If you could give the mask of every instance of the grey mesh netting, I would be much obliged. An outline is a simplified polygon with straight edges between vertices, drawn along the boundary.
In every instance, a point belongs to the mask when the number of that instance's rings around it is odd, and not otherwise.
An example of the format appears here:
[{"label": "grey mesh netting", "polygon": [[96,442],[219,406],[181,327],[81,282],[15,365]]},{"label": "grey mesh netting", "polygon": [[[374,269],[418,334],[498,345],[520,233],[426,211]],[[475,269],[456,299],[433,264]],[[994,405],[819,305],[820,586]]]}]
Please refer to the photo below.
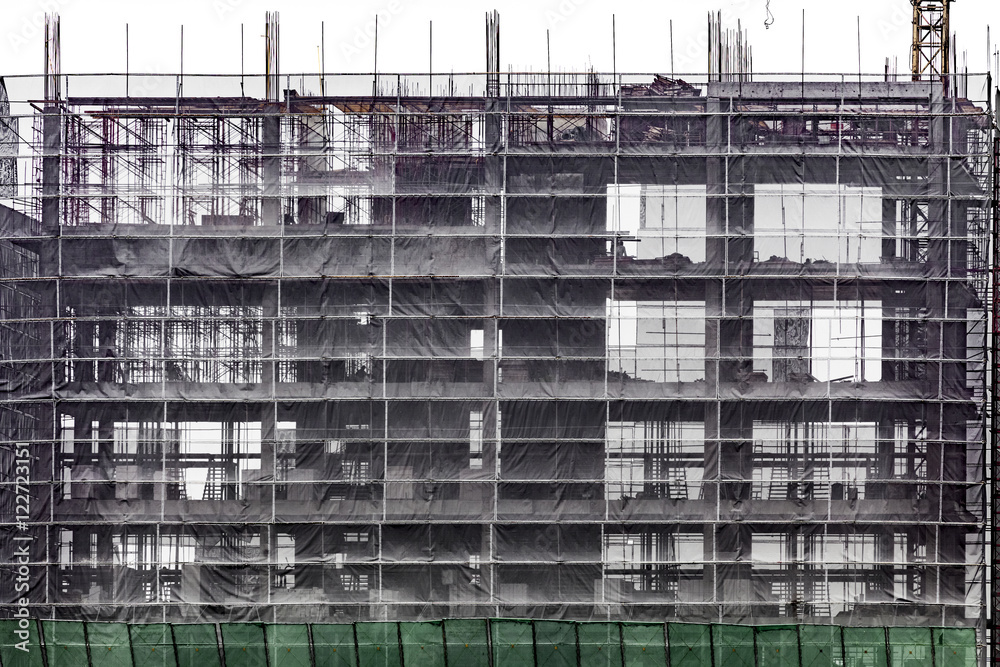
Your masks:
[{"label": "grey mesh netting", "polygon": [[266,97],[263,77],[187,76],[152,76],[126,97],[121,76],[69,76],[47,102],[40,77],[5,77],[11,128],[18,128],[16,195],[0,202],[0,616],[41,619],[44,644],[29,660],[158,664],[442,664],[670,664],[676,667],[833,667],[843,660],[867,667],[908,667],[909,660],[965,661],[968,629],[984,629],[986,509],[984,422],[993,119],[983,76],[931,82],[837,75],[781,80],[583,73],[552,76],[511,73],[435,77],[433,96],[418,75],[289,76]]}]

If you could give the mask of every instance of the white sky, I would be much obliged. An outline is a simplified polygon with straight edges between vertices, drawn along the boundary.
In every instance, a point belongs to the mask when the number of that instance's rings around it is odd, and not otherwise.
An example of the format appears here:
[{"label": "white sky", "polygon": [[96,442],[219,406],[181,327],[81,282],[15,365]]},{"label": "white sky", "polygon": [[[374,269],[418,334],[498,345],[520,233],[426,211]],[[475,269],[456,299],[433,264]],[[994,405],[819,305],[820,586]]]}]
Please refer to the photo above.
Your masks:
[{"label": "white sky", "polygon": [[[911,7],[908,0],[839,0],[834,11],[807,0],[769,0],[774,26],[764,30],[766,0],[717,0],[713,2],[626,0],[605,3],[594,0],[381,0],[370,2],[321,2],[314,0],[28,0],[4,3],[4,20],[0,32],[0,74],[39,74],[43,62],[42,15],[56,9],[62,16],[63,73],[121,72],[125,70],[125,24],[129,22],[130,72],[173,73],[180,67],[180,25],[185,25],[185,72],[240,72],[240,23],[245,25],[246,73],[262,72],[264,11],[281,9],[281,73],[317,72],[321,21],[325,22],[326,72],[367,72],[372,71],[374,15],[379,12],[379,72],[426,72],[428,68],[428,21],[433,21],[433,72],[478,72],[485,68],[484,11],[495,8],[501,13],[501,59],[505,69],[542,71],[546,66],[546,29],[551,31],[552,69],[581,71],[591,64],[599,71],[612,71],[612,11],[617,17],[617,72],[670,72],[669,20],[673,20],[675,72],[704,72],[707,10],[722,9],[726,26],[735,28],[738,18],[747,29],[754,52],[754,72],[797,72],[801,70],[802,11],[805,6],[805,69],[809,72],[856,72],[858,68],[858,20],[861,16],[861,59],[864,72],[883,72],[885,56],[898,57],[900,73],[908,71]],[[957,0],[952,6],[952,27],[958,34],[958,52],[968,51],[969,71],[982,72],[987,69],[987,25],[994,27],[992,52],[1000,32],[1000,3],[995,0]]]}]

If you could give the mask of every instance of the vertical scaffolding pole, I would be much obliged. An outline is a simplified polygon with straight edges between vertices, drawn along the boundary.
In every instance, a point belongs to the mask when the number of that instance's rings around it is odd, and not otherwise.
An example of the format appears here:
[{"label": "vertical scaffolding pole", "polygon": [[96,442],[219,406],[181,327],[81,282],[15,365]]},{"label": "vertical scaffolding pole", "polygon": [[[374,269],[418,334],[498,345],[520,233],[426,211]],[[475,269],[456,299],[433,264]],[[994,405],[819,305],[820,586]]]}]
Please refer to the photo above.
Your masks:
[{"label": "vertical scaffolding pole", "polygon": [[987,628],[990,651],[989,662],[994,665],[1000,652],[1000,637],[997,630],[997,620],[1000,613],[1000,583],[997,578],[1000,573],[1000,534],[997,530],[997,524],[1000,517],[1000,497],[997,459],[1000,448],[1000,428],[996,422],[1000,409],[1000,367],[997,362],[1000,357],[1000,260],[1000,138],[997,134],[996,122],[993,117],[993,129],[991,183],[990,265],[992,306],[991,313],[989,372],[990,395],[988,473],[986,477],[989,481],[991,509],[987,529],[992,537],[990,545],[990,601],[985,605],[989,611]]}]

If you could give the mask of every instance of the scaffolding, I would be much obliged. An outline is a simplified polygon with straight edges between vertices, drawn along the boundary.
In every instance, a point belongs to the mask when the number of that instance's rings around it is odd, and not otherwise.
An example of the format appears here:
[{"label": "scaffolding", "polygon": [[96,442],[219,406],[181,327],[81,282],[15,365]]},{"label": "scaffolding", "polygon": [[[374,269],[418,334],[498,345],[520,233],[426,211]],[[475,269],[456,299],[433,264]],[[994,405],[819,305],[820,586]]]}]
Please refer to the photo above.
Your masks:
[{"label": "scaffolding", "polygon": [[[0,461],[30,468],[29,514],[18,517],[16,476],[4,477],[3,568],[16,574],[16,536],[29,536],[32,616],[76,620],[335,623],[498,617],[580,620],[915,625],[985,629],[987,509],[988,300],[996,135],[989,105],[954,92],[987,90],[973,74],[959,86],[848,75],[789,82],[745,72],[737,65],[700,77],[584,73],[443,75],[432,92],[427,75],[291,76],[268,70],[266,96],[245,97],[244,88],[265,90],[264,77],[212,78],[212,97],[52,96],[34,106],[27,195],[2,208]],[[40,97],[42,77],[7,80],[15,110]],[[14,575],[2,577],[4,615],[17,607]],[[69,90],[96,85],[57,75]]]}]

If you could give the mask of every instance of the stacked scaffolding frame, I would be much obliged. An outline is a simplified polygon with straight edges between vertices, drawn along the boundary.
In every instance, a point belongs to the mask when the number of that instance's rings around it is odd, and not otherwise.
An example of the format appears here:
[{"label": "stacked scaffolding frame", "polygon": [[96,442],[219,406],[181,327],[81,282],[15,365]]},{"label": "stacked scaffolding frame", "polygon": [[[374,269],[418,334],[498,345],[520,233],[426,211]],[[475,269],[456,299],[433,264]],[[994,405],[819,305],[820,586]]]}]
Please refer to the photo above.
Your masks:
[{"label": "stacked scaffolding frame", "polygon": [[[5,210],[3,264],[2,436],[8,463],[30,450],[30,512],[23,532],[13,504],[2,519],[4,562],[16,572],[16,535],[30,535],[30,606],[38,616],[152,622],[245,620],[324,622],[489,617],[984,627],[985,606],[987,295],[992,120],[982,105],[946,94],[939,82],[859,82],[857,75],[813,82],[671,80],[660,76],[483,74],[441,84],[449,92],[471,84],[483,94],[419,96],[419,77],[387,76],[342,86],[381,94],[312,96],[287,84],[280,102],[242,98],[71,98],[49,101],[34,112],[34,191]],[[15,578],[5,577],[4,610],[16,609]]]}]

